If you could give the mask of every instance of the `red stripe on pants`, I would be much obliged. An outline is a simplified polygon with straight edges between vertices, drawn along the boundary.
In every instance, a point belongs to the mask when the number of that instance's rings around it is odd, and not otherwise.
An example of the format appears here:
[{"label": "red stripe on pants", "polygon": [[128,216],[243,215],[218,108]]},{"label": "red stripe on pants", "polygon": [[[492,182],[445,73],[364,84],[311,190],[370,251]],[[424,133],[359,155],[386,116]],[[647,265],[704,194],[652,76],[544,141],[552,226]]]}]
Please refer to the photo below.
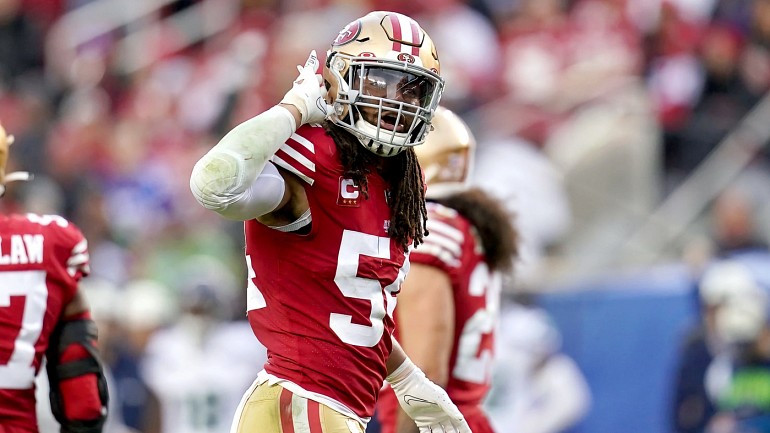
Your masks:
[{"label": "red stripe on pants", "polygon": [[310,433],[323,433],[320,418],[320,410],[319,403],[308,399],[308,418],[310,429]]},{"label": "red stripe on pants", "polygon": [[282,432],[285,433],[294,433],[294,429],[292,411],[292,399],[293,393],[285,388],[281,390],[280,399],[280,417]]}]

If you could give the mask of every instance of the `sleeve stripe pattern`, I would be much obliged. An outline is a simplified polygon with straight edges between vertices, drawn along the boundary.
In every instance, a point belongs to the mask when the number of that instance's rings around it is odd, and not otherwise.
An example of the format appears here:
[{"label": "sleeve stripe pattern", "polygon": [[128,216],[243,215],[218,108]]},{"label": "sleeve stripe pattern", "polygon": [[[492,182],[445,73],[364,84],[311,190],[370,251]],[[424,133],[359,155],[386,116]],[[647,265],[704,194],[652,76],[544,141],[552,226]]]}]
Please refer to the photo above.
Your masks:
[{"label": "sleeve stripe pattern", "polygon": [[299,144],[309,151],[312,154],[314,154],[314,144],[310,141],[304,137],[301,136],[295,133],[293,133],[289,139]]},{"label": "sleeve stripe pattern", "polygon": [[428,221],[428,229],[430,233],[425,239],[423,244],[417,247],[415,253],[431,255],[437,258],[450,267],[456,267],[460,265],[460,257],[462,254],[462,244],[464,241],[464,236],[461,231],[443,222],[434,219]]},{"label": "sleeve stripe pattern", "polygon": [[315,171],[314,154],[314,146],[312,142],[301,136],[295,133],[290,138],[278,151],[272,158],[272,162],[296,175],[312,186],[314,182]]},{"label": "sleeve stripe pattern", "polygon": [[83,239],[73,247],[70,257],[67,261],[67,271],[70,276],[74,276],[79,271],[85,274],[91,273],[89,264],[90,258],[87,246],[87,240]]}]

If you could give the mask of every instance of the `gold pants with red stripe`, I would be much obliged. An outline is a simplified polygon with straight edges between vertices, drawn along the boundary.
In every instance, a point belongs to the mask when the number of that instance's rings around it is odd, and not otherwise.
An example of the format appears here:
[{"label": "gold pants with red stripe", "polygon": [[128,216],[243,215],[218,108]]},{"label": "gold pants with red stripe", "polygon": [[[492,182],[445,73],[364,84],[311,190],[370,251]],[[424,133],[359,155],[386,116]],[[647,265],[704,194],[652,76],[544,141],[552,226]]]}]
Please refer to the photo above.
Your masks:
[{"label": "gold pants with red stripe", "polygon": [[364,429],[359,422],[323,405],[295,394],[277,384],[271,385],[264,383],[255,388],[242,407],[235,415],[236,419],[232,433],[364,433]]}]

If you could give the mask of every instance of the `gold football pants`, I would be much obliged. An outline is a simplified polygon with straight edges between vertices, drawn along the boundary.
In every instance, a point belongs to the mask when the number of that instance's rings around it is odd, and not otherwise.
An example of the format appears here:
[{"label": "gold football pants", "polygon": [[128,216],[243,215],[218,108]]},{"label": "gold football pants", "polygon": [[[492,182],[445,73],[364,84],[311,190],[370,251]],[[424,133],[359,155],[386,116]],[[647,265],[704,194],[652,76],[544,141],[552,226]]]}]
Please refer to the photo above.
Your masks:
[{"label": "gold football pants", "polygon": [[277,384],[271,385],[265,382],[254,389],[236,413],[231,433],[364,433],[364,429],[359,422],[327,407],[322,404],[299,396]]}]

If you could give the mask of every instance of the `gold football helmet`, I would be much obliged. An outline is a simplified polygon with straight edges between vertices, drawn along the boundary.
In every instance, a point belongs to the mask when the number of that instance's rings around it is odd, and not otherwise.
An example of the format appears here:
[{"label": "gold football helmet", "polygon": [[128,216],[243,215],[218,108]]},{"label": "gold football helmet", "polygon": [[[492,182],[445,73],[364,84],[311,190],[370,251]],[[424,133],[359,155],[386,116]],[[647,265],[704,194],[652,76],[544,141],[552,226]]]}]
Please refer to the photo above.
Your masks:
[{"label": "gold football helmet", "polygon": [[476,140],[467,124],[456,114],[450,110],[443,107],[438,107],[432,121],[433,131],[429,133],[424,144],[414,149],[416,153],[424,174],[427,185],[427,196],[435,198],[457,191],[465,187],[470,176],[476,144]]},{"label": "gold football helmet", "polygon": [[440,75],[440,65],[436,49],[431,39],[416,21],[404,15],[393,12],[376,11],[354,21],[346,26],[335,39],[328,53],[323,75],[334,112],[330,121],[352,132],[367,149],[381,156],[394,156],[405,148],[422,144],[430,128],[431,121],[444,87],[444,82]]},{"label": "gold football helmet", "polygon": [[[8,135],[2,125],[0,125],[0,185],[4,185],[5,181],[5,170],[9,155],[9,146],[13,143],[14,139],[13,135]],[[4,193],[4,186],[3,191]]]},{"label": "gold football helmet", "polygon": [[9,157],[9,149],[14,140],[14,136],[7,134],[5,129],[0,124],[0,198],[5,194],[5,184],[12,181],[22,181],[31,179],[31,174],[27,172],[15,172],[6,174],[6,167]]}]

